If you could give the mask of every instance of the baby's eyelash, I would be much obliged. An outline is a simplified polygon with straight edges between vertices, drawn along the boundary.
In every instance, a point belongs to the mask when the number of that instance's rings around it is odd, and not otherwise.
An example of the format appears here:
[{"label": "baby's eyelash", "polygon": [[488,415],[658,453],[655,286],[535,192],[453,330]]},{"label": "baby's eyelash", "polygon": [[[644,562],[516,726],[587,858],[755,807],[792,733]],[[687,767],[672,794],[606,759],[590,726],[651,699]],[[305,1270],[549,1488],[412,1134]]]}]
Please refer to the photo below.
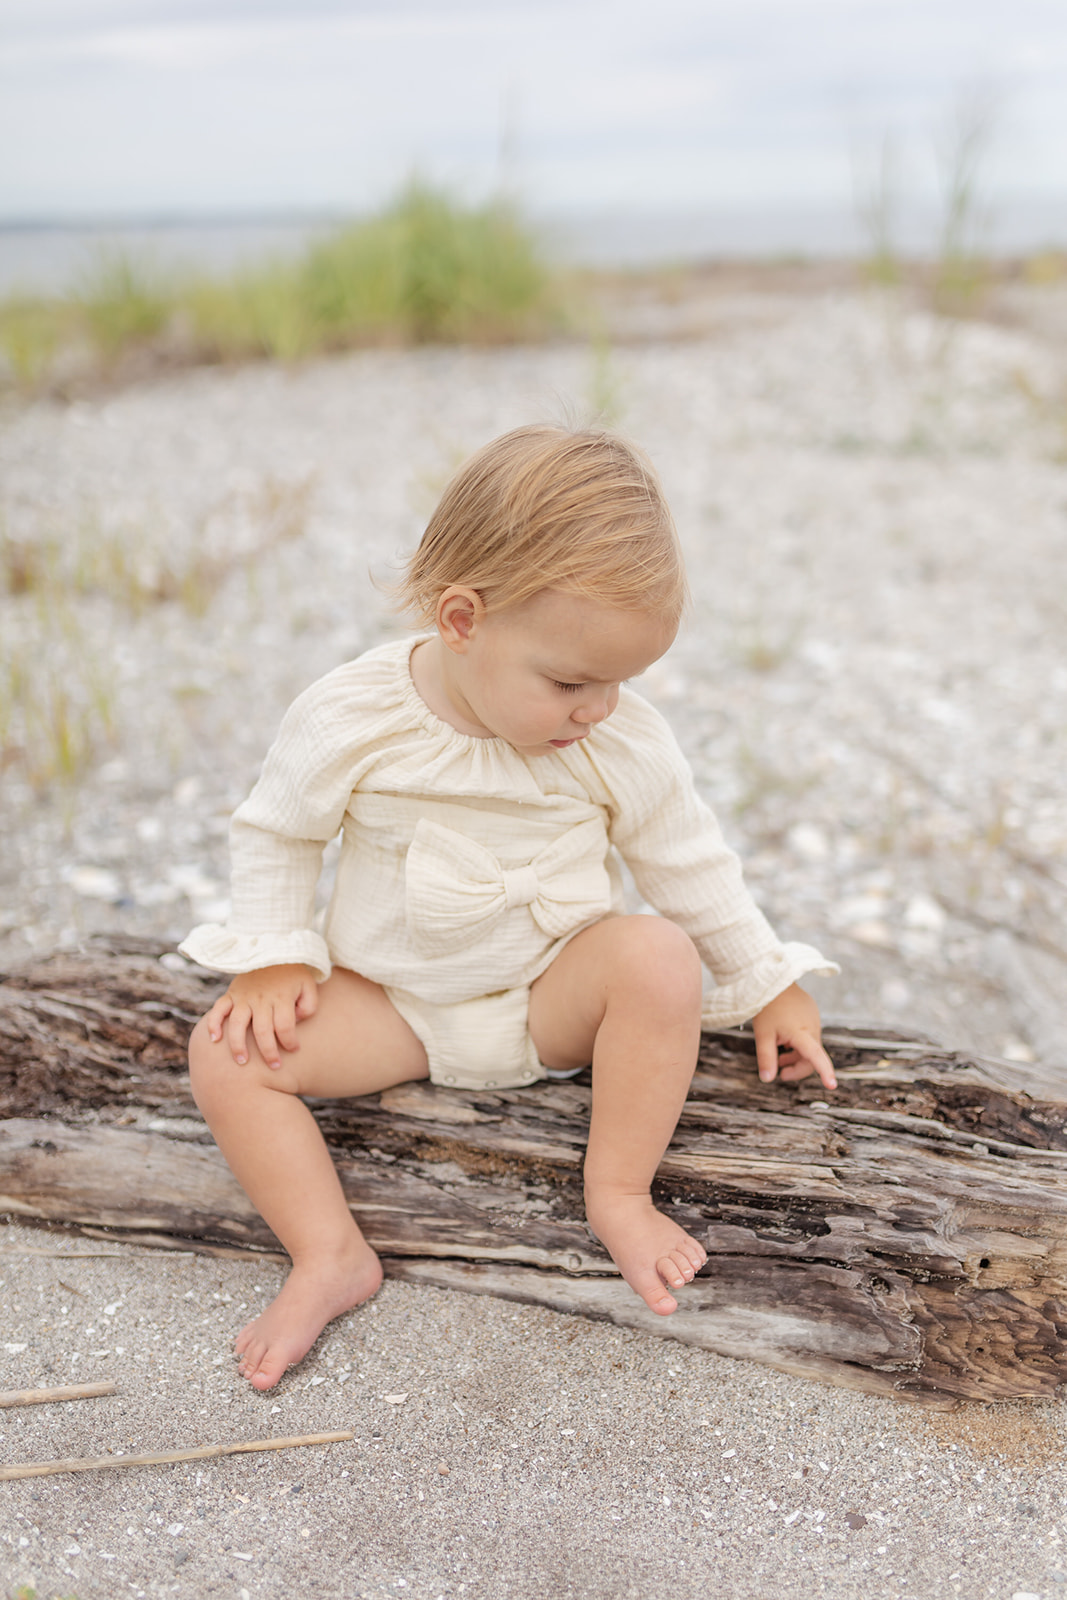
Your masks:
[{"label": "baby's eyelash", "polygon": [[555,686],[562,691],[569,693],[575,693],[581,690],[583,686],[581,683],[567,683],[553,680]]}]

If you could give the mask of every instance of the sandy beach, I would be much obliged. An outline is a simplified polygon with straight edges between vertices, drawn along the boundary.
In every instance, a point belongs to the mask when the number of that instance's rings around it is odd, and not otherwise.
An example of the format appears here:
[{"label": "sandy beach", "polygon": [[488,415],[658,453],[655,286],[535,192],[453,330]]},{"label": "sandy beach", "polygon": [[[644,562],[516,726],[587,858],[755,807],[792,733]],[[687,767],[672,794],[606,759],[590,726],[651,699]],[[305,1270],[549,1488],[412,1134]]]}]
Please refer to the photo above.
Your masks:
[{"label": "sandy beach", "polygon": [[[193,371],[75,400],[0,401],[0,474],[6,593],[0,592],[0,689],[28,680],[0,780],[0,970],[106,930],[179,939],[193,923],[225,913],[227,816],[249,788],[287,702],[315,676],[402,629],[382,593],[456,463],[489,437],[525,421],[602,412],[649,449],[664,479],[690,564],[694,611],[675,648],[636,685],[669,717],[760,901],[782,935],[814,942],[842,964],[841,978],[811,982],[826,1017],[899,1026],[987,1054],[1064,1068],[1067,712],[1067,314],[1056,286],[1002,297],[996,320],[947,323],[902,298],[836,287],[809,294],[725,285],[612,310],[615,341],[499,350],[372,351],[296,366]],[[232,1597],[634,1597],[1050,1597],[1067,1592],[1067,1431],[1063,1406],[969,1406],[945,1415],[814,1384],[657,1337],[490,1298],[389,1281],[374,1302],[332,1324],[306,1361],[263,1397],[234,1376],[231,1335],[281,1280],[279,1265],[146,1250],[14,1221],[0,1228],[0,1389],[114,1378],[115,1397],[0,1412],[4,1463],[351,1429],[352,1441],[291,1451],[0,1484],[0,1595]]]}]

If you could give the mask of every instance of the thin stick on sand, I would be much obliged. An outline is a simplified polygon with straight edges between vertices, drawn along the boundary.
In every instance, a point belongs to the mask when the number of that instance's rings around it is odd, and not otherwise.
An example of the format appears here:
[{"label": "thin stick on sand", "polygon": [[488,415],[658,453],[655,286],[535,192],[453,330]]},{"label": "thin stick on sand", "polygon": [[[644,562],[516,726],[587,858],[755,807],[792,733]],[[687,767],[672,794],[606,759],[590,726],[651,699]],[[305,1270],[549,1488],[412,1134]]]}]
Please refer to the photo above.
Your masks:
[{"label": "thin stick on sand", "polygon": [[239,1453],[267,1451],[347,1441],[354,1437],[354,1431],[336,1432],[274,1438],[220,1445],[208,1445],[177,1451],[125,1456],[107,1456],[100,1458],[80,1458],[0,1467],[0,1480],[6,1481],[30,1477],[122,1467],[149,1466],[208,1459]]},{"label": "thin stick on sand", "polygon": [[117,1385],[113,1380],[95,1383],[6,1391],[0,1391],[0,1408],[24,1406],[52,1402],[59,1402],[110,1395],[117,1392]]}]

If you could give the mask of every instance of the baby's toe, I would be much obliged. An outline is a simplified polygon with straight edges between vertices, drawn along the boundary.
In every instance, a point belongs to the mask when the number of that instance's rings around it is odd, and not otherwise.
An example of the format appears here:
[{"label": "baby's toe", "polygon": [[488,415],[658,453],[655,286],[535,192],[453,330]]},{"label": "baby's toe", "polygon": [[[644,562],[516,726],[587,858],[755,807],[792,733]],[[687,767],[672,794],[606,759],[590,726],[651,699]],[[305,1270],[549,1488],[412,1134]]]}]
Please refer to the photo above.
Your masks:
[{"label": "baby's toe", "polygon": [[673,1251],[661,1257],[656,1261],[656,1272],[660,1279],[672,1289],[681,1289],[693,1276],[693,1270],[685,1260],[677,1252]]},{"label": "baby's toe", "polygon": [[248,1337],[239,1358],[238,1374],[258,1390],[262,1391],[274,1387],[289,1365],[289,1349],[283,1344],[270,1339],[253,1329],[246,1330]]},{"label": "baby's toe", "polygon": [[262,1361],[255,1372],[247,1375],[253,1387],[262,1392],[274,1386],[279,1380],[288,1367],[288,1363],[283,1358],[267,1355]]},{"label": "baby's toe", "polygon": [[240,1352],[238,1370],[240,1375],[248,1379],[252,1379],[259,1369],[267,1353],[267,1347],[265,1342],[261,1340],[250,1340]]},{"label": "baby's toe", "polygon": [[706,1263],[708,1258],[706,1250],[694,1239],[687,1237],[681,1247],[682,1252],[694,1269],[694,1273],[698,1272]]},{"label": "baby's toe", "polygon": [[694,1278],[696,1269],[681,1248],[676,1248],[660,1260],[658,1267],[665,1280],[673,1287],[682,1287]]},{"label": "baby's toe", "polygon": [[660,1260],[653,1271],[646,1273],[642,1272],[630,1280],[631,1286],[657,1315],[668,1316],[677,1309],[677,1301],[665,1286],[667,1281],[662,1270],[667,1262]]}]

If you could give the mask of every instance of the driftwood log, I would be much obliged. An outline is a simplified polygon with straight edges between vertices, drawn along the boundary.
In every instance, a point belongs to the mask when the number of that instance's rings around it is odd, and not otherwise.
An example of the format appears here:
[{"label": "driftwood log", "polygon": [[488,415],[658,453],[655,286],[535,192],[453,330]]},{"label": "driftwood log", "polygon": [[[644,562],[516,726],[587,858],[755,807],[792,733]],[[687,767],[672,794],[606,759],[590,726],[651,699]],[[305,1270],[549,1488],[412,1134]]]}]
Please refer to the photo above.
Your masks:
[{"label": "driftwood log", "polygon": [[[742,1031],[705,1035],[691,1097],[657,1177],[657,1201],[706,1244],[711,1259],[672,1319],[656,1318],[630,1292],[584,1224],[579,1181],[591,1088],[586,1080],[508,1091],[469,1092],[413,1084],[356,1100],[313,1103],[355,1214],[394,1277],[521,1299],[615,1321],[813,1378],[944,1407],[960,1399],[1049,1398],[1067,1379],[1067,1073],[970,1058],[888,1031],[836,1030],[828,1038],[840,1081],[832,1094],[813,1079],[796,1088],[758,1083],[751,1038]],[[217,991],[219,979],[144,941],[111,941],[78,955],[60,955],[0,977],[0,1212],[175,1247],[277,1252],[277,1243],[227,1171],[190,1098],[183,1057],[189,1027]]]}]

